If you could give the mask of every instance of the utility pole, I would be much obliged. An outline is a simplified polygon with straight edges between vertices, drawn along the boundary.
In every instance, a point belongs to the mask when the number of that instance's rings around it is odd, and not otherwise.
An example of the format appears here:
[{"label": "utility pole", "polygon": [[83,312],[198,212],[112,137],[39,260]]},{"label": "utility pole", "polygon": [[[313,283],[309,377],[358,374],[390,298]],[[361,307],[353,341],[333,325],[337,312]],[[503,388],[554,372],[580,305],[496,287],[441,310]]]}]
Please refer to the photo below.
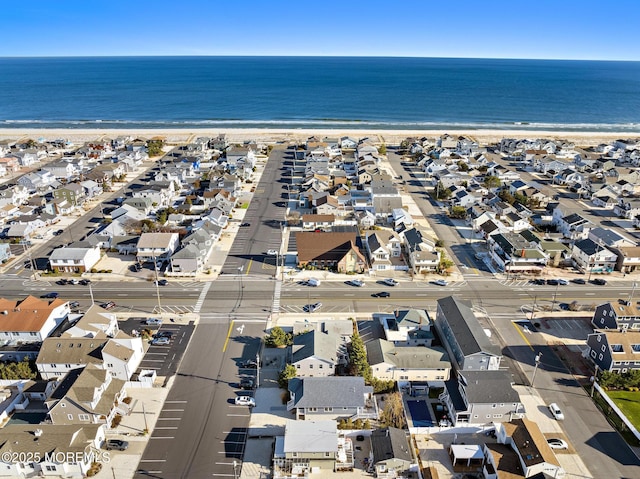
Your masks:
[{"label": "utility pole", "polygon": [[531,312],[530,321],[533,325],[534,314],[535,312],[537,296],[534,296],[534,300],[532,309]]},{"label": "utility pole", "polygon": [[555,290],[553,299],[552,303],[551,312],[553,312],[555,307],[556,300],[558,289],[560,283],[559,282],[556,284],[556,288]]},{"label": "utility pole", "polygon": [[256,387],[259,387],[259,383],[260,365],[260,361],[259,350],[256,354]]},{"label": "utility pole", "polygon": [[539,365],[541,361],[542,354],[540,351],[535,357],[535,365],[534,370],[531,381],[531,387],[533,388],[536,375],[538,368]]},{"label": "utility pole", "polygon": [[157,297],[159,314],[162,314],[161,300],[159,287],[158,274],[158,270],[156,258],[155,253],[153,256],[154,269],[155,277],[154,285],[155,283],[156,293]]}]

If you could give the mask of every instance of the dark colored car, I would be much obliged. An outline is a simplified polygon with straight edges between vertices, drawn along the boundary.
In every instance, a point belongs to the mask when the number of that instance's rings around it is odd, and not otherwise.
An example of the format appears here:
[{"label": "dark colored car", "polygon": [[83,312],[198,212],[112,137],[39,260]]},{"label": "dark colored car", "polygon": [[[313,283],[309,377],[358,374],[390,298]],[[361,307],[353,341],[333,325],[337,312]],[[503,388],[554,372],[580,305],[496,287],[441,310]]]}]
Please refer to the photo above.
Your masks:
[{"label": "dark colored car", "polygon": [[61,230],[57,230],[53,232],[54,237],[55,236],[58,236],[62,234],[65,231]]},{"label": "dark colored car", "polygon": [[59,294],[56,292],[50,292],[42,295],[41,294],[41,298],[54,299],[58,298]]},{"label": "dark colored car", "polygon": [[547,281],[546,279],[546,284],[549,285],[558,285],[560,284],[558,280],[556,279],[548,279]]},{"label": "dark colored car", "polygon": [[171,331],[163,330],[165,331],[158,331],[154,336],[154,338],[167,338],[171,339],[174,333]]},{"label": "dark colored car", "polygon": [[83,279],[79,281],[79,284],[85,286],[91,283],[91,281],[87,279]]},{"label": "dark colored car", "polygon": [[592,283],[596,285],[605,285],[607,284],[606,280],[605,280],[601,278],[596,278],[592,280]]},{"label": "dark colored car", "polygon": [[256,361],[254,360],[245,360],[240,363],[240,367],[243,368],[252,368],[254,369],[258,367],[258,365]]},{"label": "dark colored car", "polygon": [[55,284],[60,285],[66,285],[68,284],[68,280],[64,279],[61,279],[55,282],[57,283]]},{"label": "dark colored car", "polygon": [[575,284],[586,284],[586,281],[584,279],[580,278],[575,278],[570,281],[574,283]]},{"label": "dark colored car", "polygon": [[105,309],[111,309],[116,306],[115,302],[111,301],[104,303],[101,306]]},{"label": "dark colored car", "polygon": [[78,308],[80,305],[81,304],[77,301],[73,301],[69,303],[69,307],[72,309]]},{"label": "dark colored car", "polygon": [[381,292],[372,294],[373,297],[383,298],[387,298],[390,297],[390,293],[385,291]]},{"label": "dark colored car", "polygon": [[250,225],[250,223],[246,222],[242,223],[239,225],[242,227],[249,227]]},{"label": "dark colored car", "polygon": [[255,387],[255,383],[253,379],[249,378],[242,378],[240,382],[240,386],[242,389],[249,390],[253,390]]},{"label": "dark colored car", "polygon": [[158,286],[166,286],[168,283],[169,282],[165,279],[161,279],[156,282]]}]

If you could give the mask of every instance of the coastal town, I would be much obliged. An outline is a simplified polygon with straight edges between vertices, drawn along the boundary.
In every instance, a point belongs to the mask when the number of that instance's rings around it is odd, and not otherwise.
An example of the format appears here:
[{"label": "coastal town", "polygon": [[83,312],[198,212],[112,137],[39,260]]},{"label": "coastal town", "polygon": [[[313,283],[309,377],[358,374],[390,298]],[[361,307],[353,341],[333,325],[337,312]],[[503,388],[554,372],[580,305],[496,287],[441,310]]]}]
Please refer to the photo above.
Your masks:
[{"label": "coastal town", "polygon": [[351,478],[614,478],[640,456],[640,308],[634,297],[640,266],[640,138],[610,138],[596,142],[528,134],[487,139],[472,134],[292,134],[261,136],[217,133],[132,133],[10,137],[5,129],[0,140],[0,322],[3,397],[0,406],[0,477],[110,477]]}]

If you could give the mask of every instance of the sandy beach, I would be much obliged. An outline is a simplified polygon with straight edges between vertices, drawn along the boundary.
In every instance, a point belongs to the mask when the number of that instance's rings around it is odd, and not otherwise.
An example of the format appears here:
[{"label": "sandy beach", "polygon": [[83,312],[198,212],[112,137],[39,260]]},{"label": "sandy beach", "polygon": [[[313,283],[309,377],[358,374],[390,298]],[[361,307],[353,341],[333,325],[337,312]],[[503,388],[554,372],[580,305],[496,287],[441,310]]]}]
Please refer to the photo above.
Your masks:
[{"label": "sandy beach", "polygon": [[312,136],[323,137],[333,137],[350,136],[356,139],[367,137],[374,137],[381,143],[396,144],[408,137],[437,137],[444,134],[468,136],[484,144],[498,142],[504,138],[543,138],[565,140],[580,146],[591,146],[623,138],[640,138],[640,133],[633,134],[628,132],[591,132],[512,130],[376,130],[322,129],[245,129],[117,129],[17,129],[0,129],[0,139],[21,139],[26,138],[51,140],[63,138],[78,142],[89,141],[104,137],[131,136],[143,138],[162,136],[170,143],[183,143],[201,136],[212,137],[224,133],[232,143],[250,140],[270,142],[277,141],[302,141]]}]

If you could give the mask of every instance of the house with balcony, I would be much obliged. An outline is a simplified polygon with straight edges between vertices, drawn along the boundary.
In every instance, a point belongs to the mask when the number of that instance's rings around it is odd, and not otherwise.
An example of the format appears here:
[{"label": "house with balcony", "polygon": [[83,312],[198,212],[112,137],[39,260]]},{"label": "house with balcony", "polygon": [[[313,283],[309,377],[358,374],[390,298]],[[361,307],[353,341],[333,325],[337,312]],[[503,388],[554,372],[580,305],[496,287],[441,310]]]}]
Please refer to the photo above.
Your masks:
[{"label": "house with balcony", "polygon": [[593,223],[578,213],[573,213],[563,216],[562,212],[560,208],[556,208],[553,213],[553,224],[555,224],[559,232],[563,234],[564,237],[574,240],[578,240],[586,238],[593,224]]},{"label": "house with balcony", "polygon": [[98,246],[91,246],[87,245],[86,247],[68,247],[58,248],[53,251],[49,258],[50,265],[52,270],[58,273],[80,273],[89,272],[101,258],[101,252]]},{"label": "house with balcony", "polygon": [[374,377],[381,380],[392,380],[398,382],[398,388],[402,387],[413,381],[424,382],[440,387],[450,378],[451,366],[447,352],[442,347],[432,346],[397,346],[392,342],[382,339],[366,342],[367,357]]},{"label": "house with balcony", "polygon": [[337,429],[336,421],[321,420],[315,421],[304,421],[286,420],[284,436],[276,436],[273,461],[273,479],[288,479],[307,478],[319,475],[330,475],[334,472],[341,471],[352,471],[354,466],[354,453],[352,440]]},{"label": "house with balcony", "polygon": [[409,262],[409,266],[413,274],[419,274],[436,271],[440,261],[440,257],[441,253],[435,248],[435,242],[430,238],[421,230],[414,227],[403,232],[403,244],[407,258]]},{"label": "house with balcony", "polygon": [[526,272],[540,273],[547,263],[548,259],[547,255],[540,247],[539,243],[534,241],[528,241],[523,235],[516,233],[499,233],[491,236],[487,239],[487,243],[490,253],[490,257],[500,270],[513,273]]},{"label": "house with balcony", "polygon": [[[124,380],[113,377],[110,372],[94,364],[89,364],[83,368],[66,373],[74,380],[69,387],[58,388],[46,401],[49,407],[48,417],[52,424],[59,425],[82,424],[104,424],[110,426],[112,421],[116,414],[128,414],[129,406],[121,401],[125,398]],[[61,393],[57,393],[58,389],[62,389]]]},{"label": "house with balcony", "polygon": [[459,370],[456,376],[445,382],[445,391],[438,397],[447,407],[449,418],[454,426],[469,424],[482,425],[480,424],[507,422],[517,418],[524,418],[525,410],[517,392],[513,387],[511,376],[508,371],[500,370],[483,371],[479,370]]},{"label": "house with balcony", "polygon": [[94,304],[88,308],[81,318],[75,321],[72,327],[64,331],[64,337],[94,337],[99,333],[103,333],[109,337],[115,337],[119,331],[118,321],[115,314],[108,311],[98,305]]},{"label": "house with balcony", "polygon": [[402,259],[402,240],[398,234],[390,230],[386,229],[369,232],[366,237],[365,244],[366,249],[373,271],[400,270],[406,270],[407,266]]},{"label": "house with balcony", "polygon": [[70,204],[74,206],[79,206],[83,203],[85,196],[85,192],[83,187],[78,183],[68,183],[70,184],[62,185],[53,191],[53,196],[54,200],[59,200],[64,199]]},{"label": "house with balcony", "polygon": [[499,347],[492,342],[479,322],[472,309],[470,303],[452,296],[437,300],[437,309],[435,323],[435,327],[439,337],[448,353],[454,367],[457,371],[495,371],[499,369],[502,356]]},{"label": "house with balcony", "polygon": [[618,255],[606,247],[601,243],[595,243],[591,238],[587,238],[575,242],[572,249],[572,258],[578,267],[585,271],[596,273],[609,273],[614,270],[618,261]]},{"label": "house with balcony", "polygon": [[173,253],[177,250],[179,243],[179,237],[178,233],[142,233],[138,241],[136,257],[140,263],[169,261]]},{"label": "house with balcony", "polygon": [[627,329],[619,330],[597,329],[591,334],[587,336],[587,348],[585,355],[595,364],[596,368],[602,371],[608,371],[618,373],[626,373],[633,370],[640,370],[640,330],[631,330]]},{"label": "house with balcony", "polygon": [[378,417],[378,410],[371,386],[366,386],[362,377],[358,376],[330,376],[326,377],[317,377],[293,378],[289,380],[288,389],[291,398],[287,403],[287,411],[292,412],[297,420],[331,420],[336,421],[342,419],[374,419]]}]

